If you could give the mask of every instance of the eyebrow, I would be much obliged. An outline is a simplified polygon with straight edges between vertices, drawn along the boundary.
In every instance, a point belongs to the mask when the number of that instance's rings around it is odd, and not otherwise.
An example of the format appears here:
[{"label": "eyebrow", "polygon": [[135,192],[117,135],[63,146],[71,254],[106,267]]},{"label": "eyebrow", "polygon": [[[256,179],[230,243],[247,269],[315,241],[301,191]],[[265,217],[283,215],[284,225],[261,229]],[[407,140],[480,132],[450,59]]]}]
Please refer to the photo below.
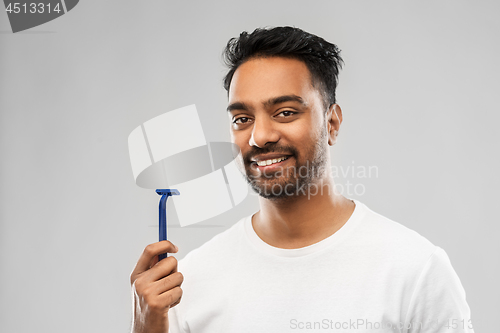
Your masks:
[{"label": "eyebrow", "polygon": [[287,102],[297,102],[305,106],[308,104],[299,96],[295,95],[283,95],[285,96],[281,96],[269,99],[268,101],[264,102],[264,106],[267,107],[273,106],[279,104]]},{"label": "eyebrow", "polygon": [[[297,102],[304,106],[307,106],[307,103],[299,96],[295,95],[291,94],[293,95],[285,95],[272,98],[271,98],[263,103],[263,104],[266,108],[279,104],[287,102]],[[227,111],[230,112],[234,110],[243,110],[247,111],[252,109],[250,106],[243,102],[236,102],[231,104],[227,107]]]}]

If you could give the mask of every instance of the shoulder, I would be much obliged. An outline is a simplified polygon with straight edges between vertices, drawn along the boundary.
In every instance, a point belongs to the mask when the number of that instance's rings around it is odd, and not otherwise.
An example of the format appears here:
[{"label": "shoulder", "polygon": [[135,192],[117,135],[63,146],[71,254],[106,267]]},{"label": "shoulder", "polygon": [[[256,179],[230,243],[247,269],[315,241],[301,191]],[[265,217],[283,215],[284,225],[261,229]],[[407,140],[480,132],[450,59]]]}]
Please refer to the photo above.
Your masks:
[{"label": "shoulder", "polygon": [[468,306],[465,300],[465,292],[445,250],[433,244],[423,236],[400,223],[396,222],[373,211],[364,205],[359,203],[364,212],[362,220],[356,229],[355,237],[351,237],[351,246],[361,248],[358,258],[365,258],[364,262],[368,265],[373,265],[373,271],[384,271],[386,275],[391,277],[394,286],[399,285],[402,290],[408,290],[407,295],[411,295],[408,318],[423,320],[426,316],[430,319],[437,314],[445,315],[449,318],[469,318],[470,314]]},{"label": "shoulder", "polygon": [[398,222],[392,220],[375,212],[359,201],[356,202],[362,212],[362,219],[356,228],[355,235],[351,240],[355,244],[366,251],[370,253],[370,256],[381,260],[385,260],[397,266],[408,266],[418,270],[422,270],[426,263],[438,248],[426,238],[415,231]]}]

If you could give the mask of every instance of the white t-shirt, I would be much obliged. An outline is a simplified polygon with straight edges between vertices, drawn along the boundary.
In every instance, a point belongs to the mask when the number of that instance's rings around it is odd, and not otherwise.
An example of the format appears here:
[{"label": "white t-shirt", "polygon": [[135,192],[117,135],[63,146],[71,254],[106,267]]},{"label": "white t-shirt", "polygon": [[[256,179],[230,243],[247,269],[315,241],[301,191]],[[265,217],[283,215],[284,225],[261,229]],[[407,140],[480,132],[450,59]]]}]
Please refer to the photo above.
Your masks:
[{"label": "white t-shirt", "polygon": [[414,231],[372,211],[355,199],[356,208],[344,226],[328,238],[307,247],[295,249],[284,249],[273,247],[261,240],[252,227],[251,216],[243,219],[226,231],[218,235],[179,261],[178,270],[184,274],[183,295],[181,303],[169,311],[170,332],[212,333],[317,332],[361,332],[440,333],[473,332],[464,290],[444,250],[434,245]]}]

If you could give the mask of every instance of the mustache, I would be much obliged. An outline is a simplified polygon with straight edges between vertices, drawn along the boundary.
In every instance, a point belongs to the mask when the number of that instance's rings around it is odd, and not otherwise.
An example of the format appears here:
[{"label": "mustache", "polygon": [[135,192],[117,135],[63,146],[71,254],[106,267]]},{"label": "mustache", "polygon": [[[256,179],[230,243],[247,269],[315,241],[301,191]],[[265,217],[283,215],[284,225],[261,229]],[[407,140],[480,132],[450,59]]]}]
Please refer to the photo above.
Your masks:
[{"label": "mustache", "polygon": [[243,157],[245,164],[249,164],[252,162],[251,159],[256,156],[261,154],[276,153],[280,153],[284,154],[298,156],[298,151],[295,147],[291,146],[283,146],[275,144],[271,144],[261,148],[253,146],[250,151],[246,153]]}]

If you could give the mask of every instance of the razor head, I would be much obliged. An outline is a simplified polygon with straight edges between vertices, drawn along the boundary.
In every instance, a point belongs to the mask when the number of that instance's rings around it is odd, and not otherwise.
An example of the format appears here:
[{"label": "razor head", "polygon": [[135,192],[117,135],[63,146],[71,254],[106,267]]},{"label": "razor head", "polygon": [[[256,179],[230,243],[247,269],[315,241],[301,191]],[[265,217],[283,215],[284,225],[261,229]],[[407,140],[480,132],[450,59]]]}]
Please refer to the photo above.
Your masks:
[{"label": "razor head", "polygon": [[156,192],[159,195],[170,195],[168,196],[175,195],[180,195],[180,192],[176,189],[157,189]]}]

